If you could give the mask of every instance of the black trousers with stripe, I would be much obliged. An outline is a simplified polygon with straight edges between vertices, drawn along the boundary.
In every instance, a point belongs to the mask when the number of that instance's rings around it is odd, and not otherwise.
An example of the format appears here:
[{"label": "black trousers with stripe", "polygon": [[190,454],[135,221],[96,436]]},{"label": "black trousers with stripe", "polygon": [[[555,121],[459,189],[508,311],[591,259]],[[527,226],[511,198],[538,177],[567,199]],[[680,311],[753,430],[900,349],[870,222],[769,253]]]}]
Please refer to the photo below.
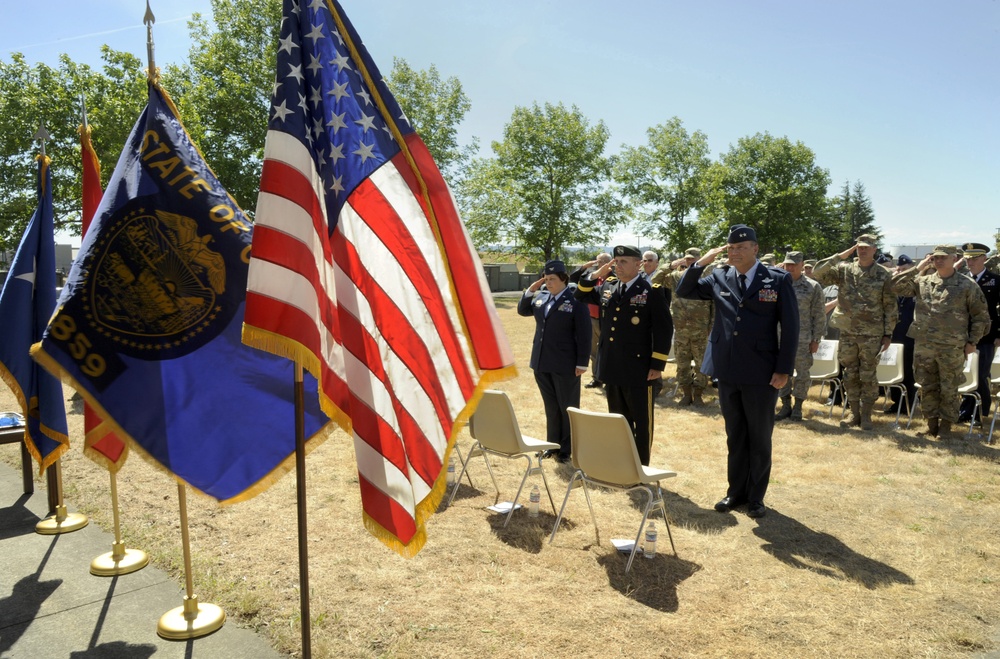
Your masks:
[{"label": "black trousers with stripe", "polygon": [[641,463],[648,466],[650,462],[651,448],[654,426],[652,382],[642,386],[625,386],[606,384],[605,389],[609,412],[621,414],[626,418],[632,430],[635,443]]}]

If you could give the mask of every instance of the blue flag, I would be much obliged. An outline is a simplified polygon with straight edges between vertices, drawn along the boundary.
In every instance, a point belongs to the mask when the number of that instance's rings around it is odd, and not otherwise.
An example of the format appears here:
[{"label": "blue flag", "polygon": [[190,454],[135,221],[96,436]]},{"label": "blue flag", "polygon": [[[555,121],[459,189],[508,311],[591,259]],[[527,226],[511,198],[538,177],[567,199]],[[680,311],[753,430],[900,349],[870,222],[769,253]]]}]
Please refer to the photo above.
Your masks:
[{"label": "blue flag", "polygon": [[29,451],[38,463],[41,473],[68,449],[67,426],[62,386],[58,379],[46,372],[30,358],[31,345],[40,339],[56,305],[56,286],[53,207],[51,185],[50,158],[39,155],[38,188],[38,207],[30,221],[15,256],[0,296],[0,374],[18,398],[26,421],[25,440]]},{"label": "blue flag", "polygon": [[[33,354],[48,369],[65,377],[131,445],[192,487],[227,504],[246,499],[266,488],[295,464],[294,363],[244,345],[241,339],[252,226],[209,168],[181,124],[171,100],[157,84],[150,83],[148,104],[132,131],[69,276],[57,310]],[[306,377],[306,438],[316,437],[329,421],[319,408],[315,379]]]}]

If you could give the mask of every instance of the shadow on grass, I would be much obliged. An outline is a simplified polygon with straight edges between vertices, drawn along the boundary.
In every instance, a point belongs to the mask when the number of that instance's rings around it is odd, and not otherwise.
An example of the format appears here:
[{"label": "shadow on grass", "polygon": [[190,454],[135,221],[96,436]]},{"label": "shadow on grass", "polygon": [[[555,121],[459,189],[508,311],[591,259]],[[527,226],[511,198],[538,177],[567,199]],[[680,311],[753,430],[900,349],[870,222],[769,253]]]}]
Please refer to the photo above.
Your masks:
[{"label": "shadow on grass", "polygon": [[[663,497],[671,525],[677,528],[682,528],[704,534],[717,534],[726,529],[738,525],[734,516],[721,514],[714,510],[714,504],[708,508],[703,508],[688,498],[663,488]],[[628,496],[632,507],[640,513],[644,510],[648,497],[644,492],[632,491]],[[659,517],[658,508],[654,507],[650,514],[654,520]]]},{"label": "shadow on grass", "polygon": [[610,586],[628,598],[656,610],[663,612],[677,612],[679,605],[677,591],[680,584],[685,580],[702,569],[698,564],[675,557],[672,553],[658,554],[649,560],[638,554],[629,573],[625,572],[628,554],[615,551],[598,557],[598,562],[607,572]]},{"label": "shadow on grass", "polygon": [[[556,515],[542,510],[537,517],[529,517],[526,507],[522,508],[514,512],[509,524],[504,529],[504,523],[507,517],[506,513],[499,513],[491,514],[488,518],[491,529],[500,541],[513,548],[522,550],[528,553],[537,554],[541,552],[543,545],[547,543],[556,520]],[[577,524],[564,516],[562,521],[560,530],[564,532],[576,528]]]},{"label": "shadow on grass", "polygon": [[760,520],[753,533],[769,544],[762,545],[763,550],[789,566],[812,571],[833,579],[854,581],[872,589],[897,583],[913,586],[914,582],[910,576],[886,564],[858,553],[830,534],[815,531],[801,523],[770,508],[766,517]]}]

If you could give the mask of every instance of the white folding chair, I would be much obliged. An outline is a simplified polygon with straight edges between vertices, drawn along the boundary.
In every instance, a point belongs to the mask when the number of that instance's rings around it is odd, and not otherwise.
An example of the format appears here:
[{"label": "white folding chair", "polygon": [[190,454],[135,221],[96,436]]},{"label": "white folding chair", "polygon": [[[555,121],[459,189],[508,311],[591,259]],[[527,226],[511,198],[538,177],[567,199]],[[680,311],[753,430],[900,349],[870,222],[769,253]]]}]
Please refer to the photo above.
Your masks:
[{"label": "white folding chair", "polygon": [[568,410],[570,418],[573,466],[577,469],[571,479],[549,541],[553,541],[558,530],[570,495],[579,480],[582,484],[598,542],[600,542],[599,530],[589,494],[588,484],[624,491],[644,491],[648,497],[626,567],[626,574],[631,569],[647,519],[656,507],[662,513],[673,552],[677,555],[660,486],[660,480],[677,476],[674,471],[641,465],[631,430],[623,415],[581,411],[571,406]]},{"label": "white folding chair", "polygon": [[828,417],[832,417],[836,392],[842,390],[842,383],[839,377],[839,340],[820,340],[817,352],[813,354],[813,363],[809,373],[811,381],[819,381],[821,384],[820,395],[822,399],[823,386],[830,384],[830,400]]},{"label": "white folding chair", "polygon": [[878,384],[886,389],[886,397],[890,399],[890,394],[893,389],[900,390],[900,397],[895,422],[893,429],[899,428],[899,420],[904,401],[909,406],[907,389],[903,383],[904,375],[904,363],[905,345],[897,343],[891,343],[888,348],[881,353],[876,372]]},{"label": "white folding chair", "polygon": [[512,459],[525,459],[527,464],[518,489],[504,523],[505,528],[517,506],[517,502],[529,475],[540,473],[554,513],[555,507],[541,461],[541,455],[548,450],[559,450],[558,444],[522,436],[511,402],[503,391],[486,390],[475,412],[470,419],[469,430],[474,441],[463,464],[447,504],[452,504],[463,476],[472,457],[479,455],[483,457],[497,493],[498,503],[500,491],[487,454]]}]

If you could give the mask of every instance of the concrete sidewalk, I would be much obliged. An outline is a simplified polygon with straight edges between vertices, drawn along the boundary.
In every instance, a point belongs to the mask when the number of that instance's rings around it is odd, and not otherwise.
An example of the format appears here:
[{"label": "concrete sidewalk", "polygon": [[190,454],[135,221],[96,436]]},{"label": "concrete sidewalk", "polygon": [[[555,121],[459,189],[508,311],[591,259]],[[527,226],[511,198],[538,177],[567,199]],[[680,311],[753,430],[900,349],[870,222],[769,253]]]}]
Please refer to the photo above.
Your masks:
[{"label": "concrete sidewalk", "polygon": [[[35,534],[34,525],[48,513],[44,487],[30,495],[23,495],[21,473],[0,462],[0,658],[23,659],[143,659],[153,656],[166,659],[177,657],[277,659],[281,657],[263,638],[229,620],[218,632],[192,641],[167,641],[155,633],[160,616],[183,603],[184,589],[161,571],[149,566],[135,573],[118,577],[95,577],[88,572],[92,558],[110,551],[114,537],[93,524],[74,532],[50,536]],[[76,510],[72,501],[65,502],[70,512]]]}]

